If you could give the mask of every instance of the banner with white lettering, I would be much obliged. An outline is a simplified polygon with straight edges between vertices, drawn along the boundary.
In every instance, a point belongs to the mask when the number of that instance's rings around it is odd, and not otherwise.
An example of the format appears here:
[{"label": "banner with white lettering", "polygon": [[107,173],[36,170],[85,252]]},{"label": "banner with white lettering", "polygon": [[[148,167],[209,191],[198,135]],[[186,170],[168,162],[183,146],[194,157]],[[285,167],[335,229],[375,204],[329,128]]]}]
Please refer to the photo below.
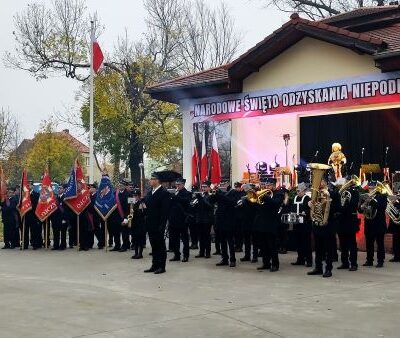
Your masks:
[{"label": "banner with white lettering", "polygon": [[392,72],[388,73],[380,73],[316,83],[305,84],[289,87],[270,89],[254,92],[236,94],[192,100],[189,107],[192,123],[223,120],[289,113],[322,112],[358,108],[372,105],[376,107],[387,105],[400,104],[400,72]]}]

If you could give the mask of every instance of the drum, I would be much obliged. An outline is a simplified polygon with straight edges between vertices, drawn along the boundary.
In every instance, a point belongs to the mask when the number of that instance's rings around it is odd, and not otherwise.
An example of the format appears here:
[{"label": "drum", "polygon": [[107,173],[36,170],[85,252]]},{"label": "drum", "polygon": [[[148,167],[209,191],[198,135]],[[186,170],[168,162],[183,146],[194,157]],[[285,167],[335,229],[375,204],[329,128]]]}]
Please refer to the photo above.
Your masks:
[{"label": "drum", "polygon": [[302,215],[297,214],[293,212],[285,214],[284,213],[281,217],[281,222],[289,225],[289,230],[293,230],[293,225],[295,224],[304,223],[304,216]]}]

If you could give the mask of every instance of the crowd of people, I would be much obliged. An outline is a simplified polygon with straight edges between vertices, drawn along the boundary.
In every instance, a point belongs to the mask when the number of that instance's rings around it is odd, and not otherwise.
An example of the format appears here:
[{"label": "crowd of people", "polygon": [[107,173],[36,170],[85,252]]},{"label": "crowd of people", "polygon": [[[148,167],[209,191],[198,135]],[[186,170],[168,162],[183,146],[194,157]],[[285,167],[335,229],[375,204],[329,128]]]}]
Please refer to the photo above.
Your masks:
[{"label": "crowd of people", "polygon": [[[367,254],[364,266],[374,266],[375,242],[377,246],[377,268],[383,267],[385,258],[384,235],[388,230],[393,233],[393,257],[390,262],[400,262],[400,226],[390,220],[388,229],[386,213],[389,196],[378,191],[366,200],[362,197],[368,193],[357,186],[349,186],[346,200],[340,193],[340,188],[347,183],[343,177],[331,184],[322,178],[318,191],[330,201],[325,224],[316,224],[311,213],[317,202],[311,200],[308,184],[301,183],[294,189],[289,191],[284,187],[277,187],[275,178],[263,178],[258,185],[235,183],[233,187],[213,185],[207,181],[202,183],[198,189],[191,192],[185,188],[186,181],[182,178],[177,179],[172,190],[165,187],[160,173],[153,173],[149,182],[150,188],[146,195],[141,197],[141,191],[128,182],[122,180],[117,186],[118,204],[105,223],[95,209],[97,185],[90,185],[91,203],[79,216],[72,212],[64,201],[64,186],[58,187],[58,208],[49,218],[49,222],[40,222],[34,212],[39,199],[39,193],[35,192],[30,181],[29,189],[33,208],[25,216],[22,223],[17,207],[20,188],[8,189],[6,199],[0,204],[4,229],[4,249],[20,248],[25,250],[31,247],[35,250],[51,246],[51,250],[63,250],[76,247],[83,251],[91,249],[96,245],[100,249],[111,247],[110,251],[124,252],[133,249],[132,259],[142,259],[148,237],[151,248],[152,264],[145,272],[158,274],[166,272],[167,250],[173,253],[172,262],[189,262],[191,250],[196,252],[195,259],[207,259],[214,255],[220,255],[221,259],[216,265],[235,267],[237,263],[237,255],[241,252],[240,262],[257,263],[261,258],[261,265],[256,269],[277,272],[280,268],[279,255],[287,252],[288,230],[293,230],[298,258],[290,264],[310,268],[308,275],[332,276],[333,262],[340,259],[339,269],[358,270],[358,253],[356,235],[360,228],[359,214],[366,212],[366,207],[373,208],[373,217],[365,217],[364,231]],[[282,215],[296,214],[296,223],[284,222]],[[44,233],[51,227],[53,235],[46,244]],[[390,196],[390,201],[400,210],[399,200]]]}]

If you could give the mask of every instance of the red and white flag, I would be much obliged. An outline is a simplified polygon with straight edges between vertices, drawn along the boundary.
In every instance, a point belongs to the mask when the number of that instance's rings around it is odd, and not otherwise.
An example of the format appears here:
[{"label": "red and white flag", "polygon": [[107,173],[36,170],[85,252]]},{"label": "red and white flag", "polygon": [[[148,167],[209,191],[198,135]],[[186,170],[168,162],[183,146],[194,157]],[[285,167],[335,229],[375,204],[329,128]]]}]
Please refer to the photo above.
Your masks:
[{"label": "red and white flag", "polygon": [[206,150],[206,144],[205,129],[203,132],[202,145],[202,147],[200,169],[200,175],[201,183],[204,183],[207,179],[208,181],[208,162]]},{"label": "red and white flag", "polygon": [[1,166],[0,173],[0,198],[1,202],[4,202],[7,197],[7,186],[3,169]]},{"label": "red and white flag", "polygon": [[215,130],[213,133],[212,143],[211,158],[211,183],[217,185],[221,182],[221,167],[220,158],[218,150],[217,140]]},{"label": "red and white flag", "polygon": [[98,73],[102,64],[104,60],[104,56],[100,47],[99,43],[95,40],[93,40],[93,63],[93,69],[96,74]]},{"label": "red and white flag", "polygon": [[195,141],[194,135],[192,132],[192,185],[198,186],[197,185],[199,184],[198,179],[198,162],[199,158],[198,157],[198,153]]},{"label": "red and white flag", "polygon": [[30,196],[30,191],[28,183],[27,171],[24,168],[23,172],[21,182],[19,199],[18,208],[21,218],[24,217],[26,213],[32,209],[32,204]]},{"label": "red and white flag", "polygon": [[41,222],[43,222],[53,213],[57,210],[58,206],[57,199],[55,195],[51,183],[51,179],[46,169],[43,176],[40,193],[39,200],[36,208],[35,213]]}]

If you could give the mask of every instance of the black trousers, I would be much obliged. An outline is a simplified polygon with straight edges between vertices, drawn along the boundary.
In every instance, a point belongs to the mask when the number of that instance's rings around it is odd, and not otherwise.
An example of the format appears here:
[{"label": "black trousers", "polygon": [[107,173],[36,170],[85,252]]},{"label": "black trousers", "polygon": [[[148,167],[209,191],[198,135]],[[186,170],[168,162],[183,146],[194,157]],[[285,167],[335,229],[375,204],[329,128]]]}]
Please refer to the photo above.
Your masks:
[{"label": "black trousers", "polygon": [[189,256],[189,233],[188,226],[186,225],[182,225],[178,226],[170,226],[169,231],[169,238],[171,246],[172,251],[174,252],[175,256],[180,257],[180,243],[182,240],[183,246],[183,256],[188,258]]},{"label": "black trousers", "polygon": [[[226,262],[230,261],[231,262],[236,262],[235,251],[235,247],[233,230],[227,229],[220,229],[219,232],[220,240],[221,252],[222,260]],[[228,253],[228,247],[229,249],[229,256]]]},{"label": "black trousers", "polygon": [[312,257],[311,234],[311,230],[308,225],[304,224],[294,224],[294,232],[296,241],[297,251],[297,261],[303,264],[306,262],[308,263],[312,263]]},{"label": "black trousers", "polygon": [[278,232],[278,237],[279,249],[285,251],[287,250],[288,234],[288,225],[283,223],[279,223]]},{"label": "black trousers", "polygon": [[10,247],[14,248],[16,246],[15,242],[16,242],[17,235],[17,231],[18,231],[15,223],[4,218],[3,223],[3,235],[5,246],[6,247]]},{"label": "black trousers", "polygon": [[211,253],[211,231],[212,225],[210,224],[198,224],[199,234],[199,255],[203,256],[206,255],[210,255]]},{"label": "black trousers", "polygon": [[243,246],[243,242],[244,240],[243,235],[242,222],[239,220],[237,220],[234,225],[234,240],[235,248],[238,250],[242,250]]},{"label": "black trousers", "polygon": [[108,222],[108,223],[109,243],[111,238],[112,243],[114,243],[114,248],[116,249],[120,249],[121,247],[121,226],[118,221],[117,221],[113,219]]},{"label": "black trousers", "polygon": [[276,234],[270,233],[257,233],[256,235],[259,240],[259,246],[262,255],[263,265],[269,267],[273,266],[279,268],[278,244],[278,239]]},{"label": "black trousers", "polygon": [[199,238],[199,229],[198,224],[194,223],[196,222],[192,222],[189,224],[189,228],[191,244],[193,246],[198,246]]},{"label": "black trousers", "polygon": [[315,252],[315,269],[321,271],[323,270],[322,262],[325,260],[326,265],[326,270],[331,271],[333,267],[334,245],[335,238],[335,234],[330,230],[319,227],[319,228],[314,230]]},{"label": "black trousers", "polygon": [[164,231],[156,230],[150,230],[149,232],[149,236],[150,244],[152,248],[152,266],[156,269],[161,268],[165,269],[167,256],[166,243],[165,245]]},{"label": "black trousers", "polygon": [[218,253],[222,252],[221,251],[221,232],[219,228],[214,225],[214,233],[215,235],[214,239],[215,251]]},{"label": "black trousers", "polygon": [[146,239],[146,235],[145,226],[143,225],[134,225],[132,229],[132,243],[133,249],[143,249],[143,248],[145,245]]},{"label": "black trousers", "polygon": [[[400,260],[400,229],[396,229],[393,231],[392,238],[392,244],[393,258],[396,260]],[[393,225],[396,227],[400,227],[399,225]]]},{"label": "black trousers", "polygon": [[253,259],[258,259],[258,249],[257,242],[255,239],[255,235],[250,231],[246,231],[246,229],[243,233],[245,257],[250,259],[251,257],[251,250],[253,247],[252,255]]},{"label": "black trousers", "polygon": [[65,249],[66,247],[66,234],[67,230],[66,228],[66,224],[62,224],[61,222],[53,222],[52,220],[53,240],[53,246],[56,250],[60,248]]},{"label": "black trousers", "polygon": [[72,247],[77,245],[77,235],[76,222],[71,222],[69,227],[68,228],[68,241],[69,247]]},{"label": "black trousers", "polygon": [[369,263],[373,263],[374,259],[374,252],[375,250],[374,247],[376,241],[377,249],[377,259],[378,263],[383,263],[385,258],[384,238],[384,234],[382,233],[376,234],[378,233],[366,233],[365,236],[366,242],[367,258],[367,262]]},{"label": "black trousers", "polygon": [[358,266],[357,261],[357,253],[358,251],[356,237],[356,232],[348,232],[344,233],[338,233],[340,247],[341,253],[341,263],[345,266],[353,266],[357,267]]},{"label": "black trousers", "polygon": [[127,250],[130,249],[131,242],[130,240],[131,230],[128,226],[128,224],[126,225],[121,226],[122,242],[122,248],[127,249]]},{"label": "black trousers", "polygon": [[105,224],[104,221],[99,222],[97,225],[95,222],[94,227],[94,235],[96,238],[98,242],[97,245],[99,248],[103,248],[105,245],[104,239],[105,235],[105,227],[104,229]]}]

